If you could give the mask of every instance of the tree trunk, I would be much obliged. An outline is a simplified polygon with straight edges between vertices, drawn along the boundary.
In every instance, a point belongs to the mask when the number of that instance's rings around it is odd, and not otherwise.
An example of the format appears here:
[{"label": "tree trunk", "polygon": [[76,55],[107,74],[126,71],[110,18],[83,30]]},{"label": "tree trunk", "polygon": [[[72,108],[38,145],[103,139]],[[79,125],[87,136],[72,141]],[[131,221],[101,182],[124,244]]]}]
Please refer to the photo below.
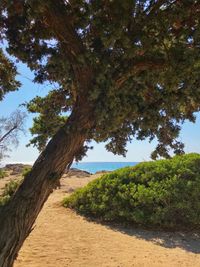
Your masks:
[{"label": "tree trunk", "polygon": [[59,130],[49,143],[44,151],[39,157],[33,166],[31,172],[27,175],[17,191],[7,205],[6,205],[0,209],[0,267],[10,267],[12,266],[23,243],[31,231],[34,223],[39,213],[48,197],[55,187],[63,173],[66,167],[71,165],[75,155],[81,149],[88,134],[88,130],[91,129],[92,121],[89,114],[89,106],[82,108],[76,108],[75,110],[69,118],[65,126]]}]

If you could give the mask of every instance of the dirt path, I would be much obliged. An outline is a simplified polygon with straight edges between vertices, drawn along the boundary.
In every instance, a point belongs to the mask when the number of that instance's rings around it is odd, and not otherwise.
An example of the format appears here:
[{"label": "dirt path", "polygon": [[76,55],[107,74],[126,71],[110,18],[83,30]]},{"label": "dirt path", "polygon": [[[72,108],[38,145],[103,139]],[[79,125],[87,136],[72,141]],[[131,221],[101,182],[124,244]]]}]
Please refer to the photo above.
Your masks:
[{"label": "dirt path", "polygon": [[77,178],[74,177],[62,179],[62,185],[61,189],[55,190],[45,205],[36,222],[35,228],[25,243],[19,255],[14,267],[93,267],[147,267],[200,267],[200,238],[196,234],[184,235],[180,233],[175,234],[154,232],[130,229],[114,228],[92,222],[89,222],[82,217],[77,215],[70,210],[63,208],[60,204],[60,202],[67,191],[71,191],[75,188],[82,186],[93,178]]}]

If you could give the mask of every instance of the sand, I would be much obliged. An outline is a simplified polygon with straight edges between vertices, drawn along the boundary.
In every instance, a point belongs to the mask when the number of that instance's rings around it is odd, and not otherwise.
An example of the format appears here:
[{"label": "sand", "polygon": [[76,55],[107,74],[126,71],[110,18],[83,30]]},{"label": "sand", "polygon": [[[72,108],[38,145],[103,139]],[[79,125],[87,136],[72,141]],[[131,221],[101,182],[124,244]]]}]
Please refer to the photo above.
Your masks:
[{"label": "sand", "polygon": [[[65,192],[71,192],[76,188],[81,187],[97,176],[93,176],[88,178],[78,178],[74,177],[61,179],[61,188],[54,191],[47,201],[36,222],[34,229],[24,244],[13,267],[93,267],[97,266],[106,267],[177,267],[200,267],[200,236],[196,233],[172,233],[149,231],[118,226],[105,225],[86,220],[85,218],[78,215],[74,212],[61,206],[61,200],[68,194]],[[3,183],[1,179],[0,186]]]}]

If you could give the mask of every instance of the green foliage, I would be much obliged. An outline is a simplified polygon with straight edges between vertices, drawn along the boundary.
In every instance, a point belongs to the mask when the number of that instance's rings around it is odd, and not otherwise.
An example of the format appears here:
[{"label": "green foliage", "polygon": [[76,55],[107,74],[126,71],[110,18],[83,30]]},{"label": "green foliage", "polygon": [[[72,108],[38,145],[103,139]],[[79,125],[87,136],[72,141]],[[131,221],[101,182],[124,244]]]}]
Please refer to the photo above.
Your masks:
[{"label": "green foliage", "polygon": [[63,205],[74,209],[82,214],[100,218],[107,221],[124,221],[149,227],[174,228],[182,227],[189,229],[195,227],[200,228],[200,222],[200,154],[187,154],[189,155],[176,156],[171,159],[140,163],[134,167],[127,167],[102,176],[102,177],[91,182],[85,187],[77,191],[63,201]]},{"label": "green foliage", "polygon": [[9,201],[10,197],[11,196],[7,195],[5,196],[0,196],[0,207],[3,206]]},{"label": "green foliage", "polygon": [[8,196],[6,195],[11,196],[15,193],[15,192],[21,181],[22,180],[11,180],[10,182],[5,185],[3,194],[1,195],[3,196]]},{"label": "green foliage", "polygon": [[22,177],[26,178],[24,177],[29,174],[31,170],[31,167],[24,167],[24,169],[22,171]]},{"label": "green foliage", "polygon": [[15,192],[22,181],[22,179],[18,179],[20,180],[12,180],[6,184],[3,190],[3,192],[1,196],[0,197],[0,206],[2,206],[6,204],[9,200],[11,197]]},{"label": "green foliage", "polygon": [[[183,153],[183,144],[177,140],[182,123],[186,120],[195,121],[195,112],[199,111],[200,107],[200,12],[198,1],[194,0],[186,1],[151,1],[147,0],[131,1],[72,1],[53,0],[41,1],[23,0],[11,1],[5,0],[0,9],[0,28],[8,44],[7,52],[27,64],[35,74],[34,81],[41,84],[51,83],[52,90],[46,97],[37,97],[27,105],[30,112],[38,114],[39,118],[35,119],[31,132],[35,135],[31,143],[42,150],[48,141],[62,125],[67,123],[67,116],[76,109],[81,109],[79,114],[86,116],[90,113],[93,121],[88,129],[87,141],[107,142],[106,148],[116,154],[125,154],[126,142],[134,138],[141,140],[148,138],[152,140],[157,139],[159,143],[152,157],[159,155],[167,157],[170,148],[177,154]],[[83,103],[90,108],[89,112],[84,113]]]},{"label": "green foliage", "polygon": [[59,128],[63,126],[66,121],[67,116],[61,116],[60,113],[66,111],[67,102],[65,95],[61,89],[58,93],[55,89],[54,91],[49,92],[48,96],[46,98],[38,97],[35,98],[27,104],[28,111],[34,113],[39,113],[40,115],[34,119],[33,127],[30,130],[32,135],[34,136],[28,145],[33,145],[37,147],[41,151],[44,149],[49,139],[57,132]]},{"label": "green foliage", "polygon": [[4,170],[0,169],[0,179],[5,177],[6,176],[6,172]]},{"label": "green foliage", "polygon": [[[2,49],[0,47],[0,89],[0,101],[2,100],[5,94],[11,91],[17,90],[19,88],[20,84],[19,82],[15,80],[15,77],[17,73],[16,67],[14,65],[5,55]],[[1,41],[1,24],[0,26],[0,43]]]}]

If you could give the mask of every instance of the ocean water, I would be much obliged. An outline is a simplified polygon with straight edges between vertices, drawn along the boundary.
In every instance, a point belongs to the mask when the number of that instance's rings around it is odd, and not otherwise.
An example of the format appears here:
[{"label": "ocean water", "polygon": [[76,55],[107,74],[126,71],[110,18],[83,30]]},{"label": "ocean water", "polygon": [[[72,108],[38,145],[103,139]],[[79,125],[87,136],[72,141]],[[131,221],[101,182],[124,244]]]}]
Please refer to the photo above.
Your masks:
[{"label": "ocean water", "polygon": [[[114,171],[114,170],[128,166],[133,166],[137,164],[139,162],[80,162],[78,163],[73,163],[71,167],[86,171],[87,171],[93,174],[99,171]],[[0,168],[5,166],[7,164],[13,164],[20,163],[24,164],[33,165],[34,162],[4,162],[0,163]]]},{"label": "ocean water", "polygon": [[82,170],[87,171],[91,173],[96,173],[98,171],[104,171],[102,170],[109,171],[114,171],[114,170],[128,166],[134,166],[139,162],[82,162],[78,163],[74,163],[72,164],[72,168],[77,168]]}]

